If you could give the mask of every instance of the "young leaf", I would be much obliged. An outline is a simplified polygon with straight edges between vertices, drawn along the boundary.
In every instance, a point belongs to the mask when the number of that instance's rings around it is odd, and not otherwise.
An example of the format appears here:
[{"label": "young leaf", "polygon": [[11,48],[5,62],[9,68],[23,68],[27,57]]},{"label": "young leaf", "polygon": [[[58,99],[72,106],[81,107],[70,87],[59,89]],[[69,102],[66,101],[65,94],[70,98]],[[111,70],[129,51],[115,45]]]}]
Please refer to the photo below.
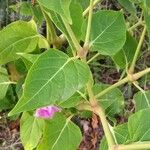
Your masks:
[{"label": "young leaf", "polygon": [[137,46],[137,42],[127,31],[127,38],[125,44],[122,49],[123,50],[121,50],[112,57],[112,58],[117,66],[122,69],[123,69],[127,66],[125,65],[129,65],[132,60],[134,56],[135,51],[136,51]]},{"label": "young leaf", "polygon": [[1,87],[0,92],[0,100],[4,98],[6,94],[8,87],[11,82],[9,80],[7,70],[4,68],[0,67],[0,89]]},{"label": "young leaf", "polygon": [[69,58],[66,54],[55,49],[50,49],[50,50],[41,55],[36,61],[31,68],[27,76],[25,83],[23,95],[15,107],[10,113],[12,115],[20,112],[34,109],[39,107],[44,106],[51,104],[55,104],[56,101],[61,101],[66,100],[70,97],[78,90],[79,90],[85,86],[88,81],[90,77],[90,71],[87,65],[81,61],[76,59],[77,58]]},{"label": "young leaf", "polygon": [[136,111],[138,111],[146,108],[150,108],[150,91],[145,91],[143,94],[140,90],[139,92],[135,94],[133,99],[135,100],[135,107]]},{"label": "young leaf", "polygon": [[39,40],[42,36],[38,34],[35,22],[33,20],[29,22],[21,21],[19,21],[12,23],[2,30],[0,32],[0,64],[4,64],[10,61],[12,61],[18,59],[19,57],[20,56],[15,53],[22,52],[20,53],[27,52],[25,53],[33,51],[36,47],[38,43]]},{"label": "young leaf", "polygon": [[40,150],[45,150],[43,149],[50,150],[59,150],[63,148],[63,150],[73,150],[77,149],[81,141],[82,136],[81,135],[80,129],[73,123],[69,120],[71,119],[67,119],[61,115],[57,114],[53,119],[46,122],[46,125],[44,134],[42,142],[40,144],[37,149]]},{"label": "young leaf", "polygon": [[117,53],[123,46],[126,40],[126,27],[124,17],[122,13],[123,12],[111,11],[99,11],[93,15],[93,18],[91,30],[91,46],[93,50],[93,51],[97,51],[102,54],[105,55],[113,55]]},{"label": "young leaf", "polygon": [[38,0],[39,3],[41,3],[39,4],[43,6],[49,10],[51,10],[57,13],[58,14],[62,17],[66,19],[71,25],[72,23],[72,19],[71,19],[69,7],[70,7],[71,0],[49,0],[51,1],[47,0]]},{"label": "young leaf", "polygon": [[148,116],[149,113],[150,115],[150,109],[143,109],[145,110],[141,110],[137,112],[133,115],[129,117],[128,124],[128,128],[130,137],[130,141],[132,142],[143,141],[150,141],[150,120]]},{"label": "young leaf", "polygon": [[41,138],[44,126],[44,121],[42,119],[38,119],[34,117],[35,116],[29,114],[28,112],[24,112],[21,118],[20,133],[22,143],[25,149],[26,150],[31,150],[37,146],[39,142],[39,141]]},{"label": "young leaf", "polygon": [[[112,116],[121,112],[123,107],[124,107],[124,98],[121,92],[118,88],[116,88],[114,89],[105,95],[101,97],[98,99],[99,103],[103,106],[105,110],[107,115]],[[108,87],[110,86],[105,84],[104,84],[100,83],[102,84],[95,84],[93,89],[95,94],[97,94],[102,91]]]}]

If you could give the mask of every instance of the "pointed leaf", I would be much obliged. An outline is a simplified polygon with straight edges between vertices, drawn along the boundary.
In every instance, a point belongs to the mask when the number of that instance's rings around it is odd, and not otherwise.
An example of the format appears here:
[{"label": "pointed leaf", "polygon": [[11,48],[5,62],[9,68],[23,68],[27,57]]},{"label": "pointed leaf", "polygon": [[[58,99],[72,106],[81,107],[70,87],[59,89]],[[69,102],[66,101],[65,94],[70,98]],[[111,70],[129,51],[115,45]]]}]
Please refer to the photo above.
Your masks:
[{"label": "pointed leaf", "polygon": [[47,0],[38,0],[38,1],[40,4],[41,5],[48,9],[49,10],[51,10],[55,12],[64,18],[71,24],[72,22],[72,20],[70,16],[70,12],[69,8],[70,6],[71,0],[49,0],[51,1]]},{"label": "pointed leaf", "polygon": [[43,140],[40,144],[38,148],[38,150],[45,150],[43,149],[50,150],[59,150],[63,148],[63,150],[73,150],[77,149],[81,141],[81,133],[79,127],[78,127],[68,119],[60,115],[56,115],[53,119],[48,121],[46,124],[45,130],[43,138]]},{"label": "pointed leaf", "polygon": [[87,65],[81,61],[76,59],[77,58],[69,58],[66,54],[55,49],[51,49],[40,56],[33,65],[30,70],[26,79],[25,84],[23,95],[15,107],[11,112],[11,115],[17,113],[24,111],[31,110],[39,107],[44,106],[51,104],[55,104],[56,100],[57,101],[67,100],[70,97],[78,90],[79,90],[85,86],[88,81],[90,77],[90,71]]},{"label": "pointed leaf", "polygon": [[24,112],[21,118],[20,133],[22,143],[25,149],[26,150],[31,150],[37,146],[42,135],[42,134],[44,127],[44,121],[41,119],[36,118],[28,113],[29,112],[25,112],[25,114]]},{"label": "pointed leaf", "polygon": [[105,55],[113,55],[117,53],[123,46],[126,40],[126,27],[124,17],[122,13],[123,12],[111,11],[99,11],[93,15],[93,18],[91,30],[91,46],[93,50],[93,51],[97,51],[102,54]]},{"label": "pointed leaf", "polygon": [[20,56],[15,53],[21,52],[21,53],[25,52],[29,52],[33,51],[36,47],[38,43],[39,39],[42,36],[38,34],[35,22],[33,20],[29,22],[19,21],[12,23],[2,30],[0,32],[0,64],[4,64],[10,61],[12,61],[19,58],[19,57]]}]

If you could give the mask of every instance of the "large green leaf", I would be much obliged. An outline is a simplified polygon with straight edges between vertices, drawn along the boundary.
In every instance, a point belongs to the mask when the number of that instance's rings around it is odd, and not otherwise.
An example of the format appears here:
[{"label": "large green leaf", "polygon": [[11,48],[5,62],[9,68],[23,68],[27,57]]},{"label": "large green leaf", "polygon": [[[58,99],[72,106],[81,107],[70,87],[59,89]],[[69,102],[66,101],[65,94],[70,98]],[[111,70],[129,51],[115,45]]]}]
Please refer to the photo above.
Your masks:
[{"label": "large green leaf", "polygon": [[138,111],[146,108],[150,108],[150,91],[148,91],[142,92],[140,91],[134,95],[135,107],[136,111]]},{"label": "large green leaf", "polygon": [[98,52],[104,55],[113,55],[117,53],[123,46],[126,40],[126,27],[124,17],[122,13],[123,12],[111,11],[99,11],[93,15],[93,18],[91,30],[91,45],[93,50]]},{"label": "large green leaf", "polygon": [[64,53],[55,49],[50,49],[50,50],[46,52],[38,58],[31,68],[27,76],[25,83],[23,95],[15,107],[10,113],[11,115],[17,113],[24,111],[30,110],[43,106],[50,105],[48,104],[53,104],[57,101],[67,100],[70,97],[78,90],[85,86],[88,81],[90,77],[90,71],[87,65],[81,61],[76,59],[77,58],[70,58]]},{"label": "large green leaf", "polygon": [[[110,92],[99,98],[98,99],[99,103],[102,105],[105,110],[107,115],[112,116],[121,112],[124,106],[124,98],[121,92],[118,88],[116,88],[110,91]],[[109,87],[109,85],[104,84],[100,83],[102,84],[95,84],[93,89],[95,94],[97,94],[104,90],[105,89]]]},{"label": "large green leaf", "polygon": [[80,130],[75,124],[70,121],[70,119],[66,119],[66,118],[60,115],[56,115],[52,120],[49,120],[46,124],[45,130],[43,138],[43,140],[40,144],[38,148],[38,150],[61,150],[59,149],[68,150],[76,150],[78,147],[80,143],[82,138]]},{"label": "large green leaf", "polygon": [[38,43],[39,39],[40,38],[44,38],[39,34],[38,34],[35,22],[33,20],[29,22],[19,21],[12,23],[2,30],[0,32],[0,64],[4,64],[8,62],[20,58],[18,57],[20,56],[15,53],[22,52],[29,52],[33,51],[36,47]]},{"label": "large green leaf", "polygon": [[25,149],[26,150],[31,150],[37,146],[42,135],[44,127],[44,121],[41,119],[36,118],[32,115],[31,115],[27,112],[23,113],[23,114],[21,118],[20,133],[21,140],[23,145]]},{"label": "large green leaf", "polygon": [[121,50],[112,57],[115,63],[118,67],[122,69],[126,67],[126,65],[129,65],[133,58],[137,47],[137,42],[127,31],[127,38],[124,46],[123,46],[122,50]]},{"label": "large green leaf", "polygon": [[70,7],[71,0],[38,0],[38,1],[40,4],[41,5],[48,9],[49,10],[51,10],[57,13],[62,17],[66,19],[70,24],[72,23],[72,19],[71,19],[69,7]]},{"label": "large green leaf", "polygon": [[11,82],[9,80],[7,70],[4,68],[0,67],[0,89],[1,87],[0,92],[0,100],[4,98],[6,94],[8,87]]},{"label": "large green leaf", "polygon": [[150,109],[144,109],[139,111],[133,115],[129,117],[128,124],[128,129],[130,137],[130,139],[128,139],[132,142],[143,141],[150,141],[150,118],[148,116],[150,113]]}]

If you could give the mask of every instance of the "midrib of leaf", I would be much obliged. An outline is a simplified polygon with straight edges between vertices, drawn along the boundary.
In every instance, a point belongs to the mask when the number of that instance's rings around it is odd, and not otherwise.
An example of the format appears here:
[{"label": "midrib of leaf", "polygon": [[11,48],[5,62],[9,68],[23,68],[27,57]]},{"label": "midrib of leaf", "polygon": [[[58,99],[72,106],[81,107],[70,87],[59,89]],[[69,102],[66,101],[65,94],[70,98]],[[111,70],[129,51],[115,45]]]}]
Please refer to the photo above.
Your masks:
[{"label": "midrib of leaf", "polygon": [[142,140],[146,134],[150,131],[150,127],[144,134],[139,141],[143,141]]},{"label": "midrib of leaf", "polygon": [[17,41],[12,44],[11,44],[0,52],[0,55],[4,52],[9,48],[12,47],[20,42],[31,38],[40,37],[40,35],[36,34],[38,35],[31,36],[21,39]]},{"label": "midrib of leaf", "polygon": [[32,141],[32,137],[31,137],[33,130],[34,126],[36,123],[37,119],[35,117],[31,128],[31,129],[29,137],[29,141],[28,139],[29,143],[27,142],[26,146],[27,145],[29,144],[31,148],[30,140],[31,141]]},{"label": "midrib of leaf", "polygon": [[146,94],[144,90],[143,94],[146,100],[148,107],[150,107],[150,104]]},{"label": "midrib of leaf", "polygon": [[[39,93],[50,81],[51,83],[51,81],[60,71],[64,69],[64,68],[68,63],[74,59],[75,59],[73,56],[72,58],[68,58],[66,62],[65,62],[61,68],[59,68],[59,70],[46,82],[34,95],[25,103],[20,107],[23,107],[25,105]],[[18,110],[17,108],[16,110]]]},{"label": "midrib of leaf", "polygon": [[[98,38],[100,38],[103,34],[109,27],[113,25],[120,15],[121,14],[119,14],[110,25],[107,26],[96,38],[91,42],[90,46],[92,46]],[[107,42],[106,41],[106,43],[107,43]]]},{"label": "midrib of leaf", "polygon": [[62,129],[60,133],[52,147],[51,150],[55,149],[54,148],[61,136],[68,124],[70,120],[71,119],[67,119],[65,124]]},{"label": "midrib of leaf", "polygon": [[15,82],[1,82],[0,85],[8,85],[13,83]]}]

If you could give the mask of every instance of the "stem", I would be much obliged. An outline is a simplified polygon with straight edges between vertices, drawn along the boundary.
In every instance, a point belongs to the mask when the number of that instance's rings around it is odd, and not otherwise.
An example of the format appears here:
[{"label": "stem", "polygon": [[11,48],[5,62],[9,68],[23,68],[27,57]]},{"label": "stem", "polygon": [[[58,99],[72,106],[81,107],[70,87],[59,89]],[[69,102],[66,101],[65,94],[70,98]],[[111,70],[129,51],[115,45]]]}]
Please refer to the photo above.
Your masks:
[{"label": "stem", "polygon": [[104,95],[113,89],[119,86],[128,82],[129,80],[128,76],[127,78],[126,76],[125,78],[110,86],[98,94],[97,93],[96,98],[98,98]]},{"label": "stem", "polygon": [[128,76],[114,84],[104,90],[96,95],[96,98],[98,98],[104,95],[113,89],[117,87],[130,81],[132,82],[137,80],[143,76],[144,75],[150,72],[150,68],[148,68],[144,70],[134,74],[129,77],[130,76]]},{"label": "stem", "polygon": [[140,20],[141,21],[139,21],[135,24],[129,28],[128,27],[128,31],[131,31],[137,27],[143,24],[144,22]]},{"label": "stem", "polygon": [[88,21],[87,29],[86,34],[84,46],[85,47],[89,45],[90,34],[91,28],[92,19],[93,11],[93,0],[90,0],[89,12]]},{"label": "stem", "polygon": [[87,65],[88,64],[100,55],[100,53],[95,54],[92,58],[91,58],[87,61]]},{"label": "stem", "polygon": [[146,27],[145,25],[141,36],[141,37],[139,41],[139,43],[136,50],[134,57],[129,70],[129,72],[131,75],[134,71],[135,66],[139,53],[142,46],[142,42],[143,43],[146,32]]},{"label": "stem", "polygon": [[109,127],[106,117],[104,110],[99,106],[97,106],[94,110],[96,114],[100,117],[103,128],[106,138],[106,139],[108,143],[109,148],[113,147],[115,144],[115,142]]},{"label": "stem", "polygon": [[[82,15],[85,16],[87,15],[90,9],[90,5],[89,7],[87,7],[85,11],[84,11]],[[93,7],[98,3],[102,1],[103,0],[95,0],[93,3]]]},{"label": "stem", "polygon": [[149,149],[150,147],[150,143],[144,142],[140,142],[142,143],[136,143],[128,145],[122,145],[114,146],[113,150],[142,150]]},{"label": "stem", "polygon": [[76,37],[75,36],[75,35],[67,21],[62,17],[63,22],[70,37],[77,51],[78,52],[82,50],[82,48],[79,43]]},{"label": "stem", "polygon": [[[115,145],[114,139],[109,127],[106,117],[104,110],[103,111],[102,107],[99,106],[92,90],[93,83],[92,85],[91,81],[89,81],[87,85],[87,89],[89,97],[89,98],[91,105],[91,111],[92,111],[100,117],[103,128],[106,138],[106,139],[108,143],[109,148],[110,148],[114,145]],[[85,107],[89,109],[87,106]]]}]

